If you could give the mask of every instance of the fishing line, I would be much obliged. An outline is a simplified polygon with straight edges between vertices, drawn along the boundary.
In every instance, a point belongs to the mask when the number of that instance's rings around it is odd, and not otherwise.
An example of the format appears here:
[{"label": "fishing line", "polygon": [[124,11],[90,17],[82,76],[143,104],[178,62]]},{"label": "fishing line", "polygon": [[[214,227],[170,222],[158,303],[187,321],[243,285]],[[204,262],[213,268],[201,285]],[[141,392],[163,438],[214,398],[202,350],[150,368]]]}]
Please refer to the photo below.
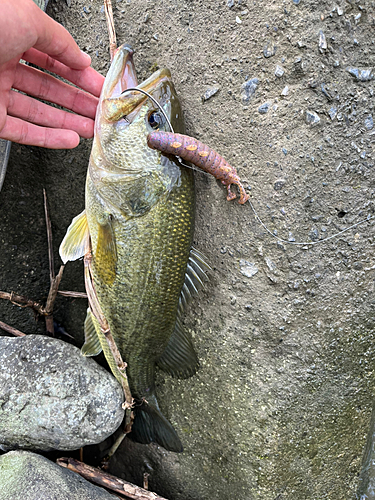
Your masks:
[{"label": "fishing line", "polygon": [[335,234],[323,239],[324,240],[320,240],[313,242],[295,242],[286,240],[279,237],[270,231],[260,218],[250,200],[248,201],[255,216],[258,221],[264,228],[268,233],[279,241],[287,244],[300,246],[313,245],[326,242],[327,241],[337,237],[353,228],[362,224],[369,221],[374,218],[374,217],[369,214],[366,219],[364,219]]},{"label": "fishing line", "polygon": [[163,115],[167,122],[170,129],[172,133],[175,133],[171,123],[167,115],[160,104],[159,103],[153,96],[144,90],[136,87],[132,88],[129,88],[125,90],[121,93],[121,95],[127,92],[134,91],[136,91],[142,93],[152,100],[152,101],[159,109]]},{"label": "fishing line", "polygon": [[[346,232],[364,223],[375,218],[369,214],[366,219],[364,219],[335,234],[321,240],[310,242],[297,242],[286,240],[277,236],[270,230],[268,228],[259,216],[253,205],[249,199],[248,201],[256,219],[267,232],[273,237],[279,241],[286,244],[298,246],[316,245],[322,243],[324,243],[332,239],[337,237]],[[135,88],[129,88],[123,91],[121,94],[132,91],[138,92],[142,93],[152,100],[152,101],[159,109],[163,115],[172,133],[175,133],[171,123],[167,115],[162,107],[156,99],[150,94],[146,91],[142,89],[134,87]],[[202,173],[206,174],[206,172],[183,163],[182,159],[176,155],[176,157],[180,163],[182,165]]]}]

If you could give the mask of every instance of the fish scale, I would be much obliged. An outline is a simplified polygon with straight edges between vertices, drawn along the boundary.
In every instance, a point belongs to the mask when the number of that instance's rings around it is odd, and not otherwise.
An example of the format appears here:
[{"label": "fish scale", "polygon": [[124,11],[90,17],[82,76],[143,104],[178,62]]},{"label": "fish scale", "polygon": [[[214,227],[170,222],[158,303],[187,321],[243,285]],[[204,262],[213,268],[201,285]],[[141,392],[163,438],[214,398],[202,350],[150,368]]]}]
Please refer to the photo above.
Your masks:
[{"label": "fish scale", "polygon": [[[191,171],[183,169],[181,176],[181,185],[169,195],[167,199],[141,218],[132,221],[130,234],[125,220],[115,220],[114,226],[115,240],[124,242],[117,250],[118,271],[114,283],[109,286],[103,283],[96,268],[95,251],[93,253],[93,272],[95,288],[105,316],[110,325],[112,334],[121,353],[128,364],[127,373],[134,397],[141,398],[149,392],[154,380],[145,374],[154,373],[147,365],[154,364],[164,351],[175,326],[180,292],[184,282],[187,263],[191,246],[194,212],[194,191]],[[97,244],[97,231],[90,231],[93,250]],[[91,222],[88,216],[89,227],[96,224],[95,216]],[[95,188],[88,179],[88,192]],[[92,206],[91,214],[100,208]]]}]

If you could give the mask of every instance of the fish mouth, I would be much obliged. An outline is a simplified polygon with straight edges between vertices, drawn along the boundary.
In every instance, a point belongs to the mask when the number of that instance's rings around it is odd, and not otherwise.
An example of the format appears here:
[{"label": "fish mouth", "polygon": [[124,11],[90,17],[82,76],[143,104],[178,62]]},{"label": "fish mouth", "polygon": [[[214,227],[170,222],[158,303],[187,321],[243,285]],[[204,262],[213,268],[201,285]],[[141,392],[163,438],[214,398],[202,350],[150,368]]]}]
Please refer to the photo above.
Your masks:
[{"label": "fish mouth", "polygon": [[119,47],[115,53],[111,66],[103,86],[101,97],[102,100],[106,99],[117,98],[128,88],[136,87],[138,85],[135,67],[134,65],[133,58],[134,51],[128,44],[124,44]]}]

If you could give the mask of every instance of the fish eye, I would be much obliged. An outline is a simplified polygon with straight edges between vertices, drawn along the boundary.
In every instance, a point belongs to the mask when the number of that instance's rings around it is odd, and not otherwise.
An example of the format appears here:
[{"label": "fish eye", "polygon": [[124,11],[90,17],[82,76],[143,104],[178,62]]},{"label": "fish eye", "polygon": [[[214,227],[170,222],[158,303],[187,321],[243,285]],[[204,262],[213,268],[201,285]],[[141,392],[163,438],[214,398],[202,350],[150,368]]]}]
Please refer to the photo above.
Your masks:
[{"label": "fish eye", "polygon": [[161,113],[157,111],[154,111],[150,113],[148,117],[148,122],[152,129],[157,129],[164,125],[164,118],[161,114]]}]

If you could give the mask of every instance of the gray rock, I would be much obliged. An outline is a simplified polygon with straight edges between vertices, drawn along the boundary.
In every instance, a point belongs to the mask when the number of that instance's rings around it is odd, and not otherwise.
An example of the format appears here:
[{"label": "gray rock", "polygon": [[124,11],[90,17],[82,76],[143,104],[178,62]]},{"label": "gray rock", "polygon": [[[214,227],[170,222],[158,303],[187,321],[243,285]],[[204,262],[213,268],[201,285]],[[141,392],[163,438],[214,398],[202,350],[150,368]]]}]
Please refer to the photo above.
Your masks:
[{"label": "gray rock", "polygon": [[12,451],[0,457],[0,500],[53,500],[114,500],[115,497],[102,488],[92,484],[77,474],[52,462],[44,457],[27,451]]},{"label": "gray rock", "polygon": [[284,179],[279,179],[274,182],[274,190],[278,191],[282,189],[286,182],[286,180]]},{"label": "gray rock", "polygon": [[243,259],[241,259],[240,262],[240,270],[243,275],[247,277],[251,277],[255,275],[258,271],[258,268],[254,265],[256,264],[247,261]]},{"label": "gray rock", "polygon": [[336,115],[338,110],[337,109],[336,107],[331,107],[328,112],[329,115],[332,121],[334,119]]},{"label": "gray rock", "polygon": [[366,117],[365,122],[364,121],[365,125],[365,126],[367,130],[371,130],[373,128],[374,122],[373,124],[373,119],[372,115],[368,115],[370,116]]},{"label": "gray rock", "polygon": [[358,80],[361,81],[368,81],[373,80],[374,76],[372,72],[372,68],[360,69],[361,68],[351,67],[347,67],[346,70],[348,72]]},{"label": "gray rock", "polygon": [[320,118],[317,113],[307,110],[306,113],[306,123],[310,124],[311,125],[315,125],[319,123],[320,122]]},{"label": "gray rock", "polygon": [[320,52],[321,52],[327,49],[327,45],[326,38],[322,30],[320,30],[319,33],[319,48]]},{"label": "gray rock", "polygon": [[242,96],[242,101],[245,103],[249,102],[252,97],[253,97],[258,86],[259,82],[258,78],[252,78],[244,83],[241,88],[242,89],[242,93],[241,98]]},{"label": "gray rock", "polygon": [[217,87],[212,87],[214,88],[207,89],[204,94],[202,98],[203,102],[206,101],[215,95],[219,90],[219,88]]},{"label": "gray rock", "polygon": [[261,114],[265,114],[267,113],[269,109],[271,104],[267,102],[258,107],[258,112]]},{"label": "gray rock", "polygon": [[267,42],[263,49],[263,54],[265,58],[269,58],[275,55],[277,48],[272,41],[267,41]]},{"label": "gray rock", "polygon": [[76,347],[59,340],[37,335],[30,335],[18,338],[0,337],[0,344],[0,439],[0,443],[7,448],[16,448],[50,450],[54,449],[71,450],[87,445],[101,442],[113,433],[119,426],[123,418],[123,391],[113,376],[91,359],[84,358]]},{"label": "gray rock", "polygon": [[281,78],[284,74],[284,69],[278,65],[277,64],[275,71],[275,76],[279,78]]}]

